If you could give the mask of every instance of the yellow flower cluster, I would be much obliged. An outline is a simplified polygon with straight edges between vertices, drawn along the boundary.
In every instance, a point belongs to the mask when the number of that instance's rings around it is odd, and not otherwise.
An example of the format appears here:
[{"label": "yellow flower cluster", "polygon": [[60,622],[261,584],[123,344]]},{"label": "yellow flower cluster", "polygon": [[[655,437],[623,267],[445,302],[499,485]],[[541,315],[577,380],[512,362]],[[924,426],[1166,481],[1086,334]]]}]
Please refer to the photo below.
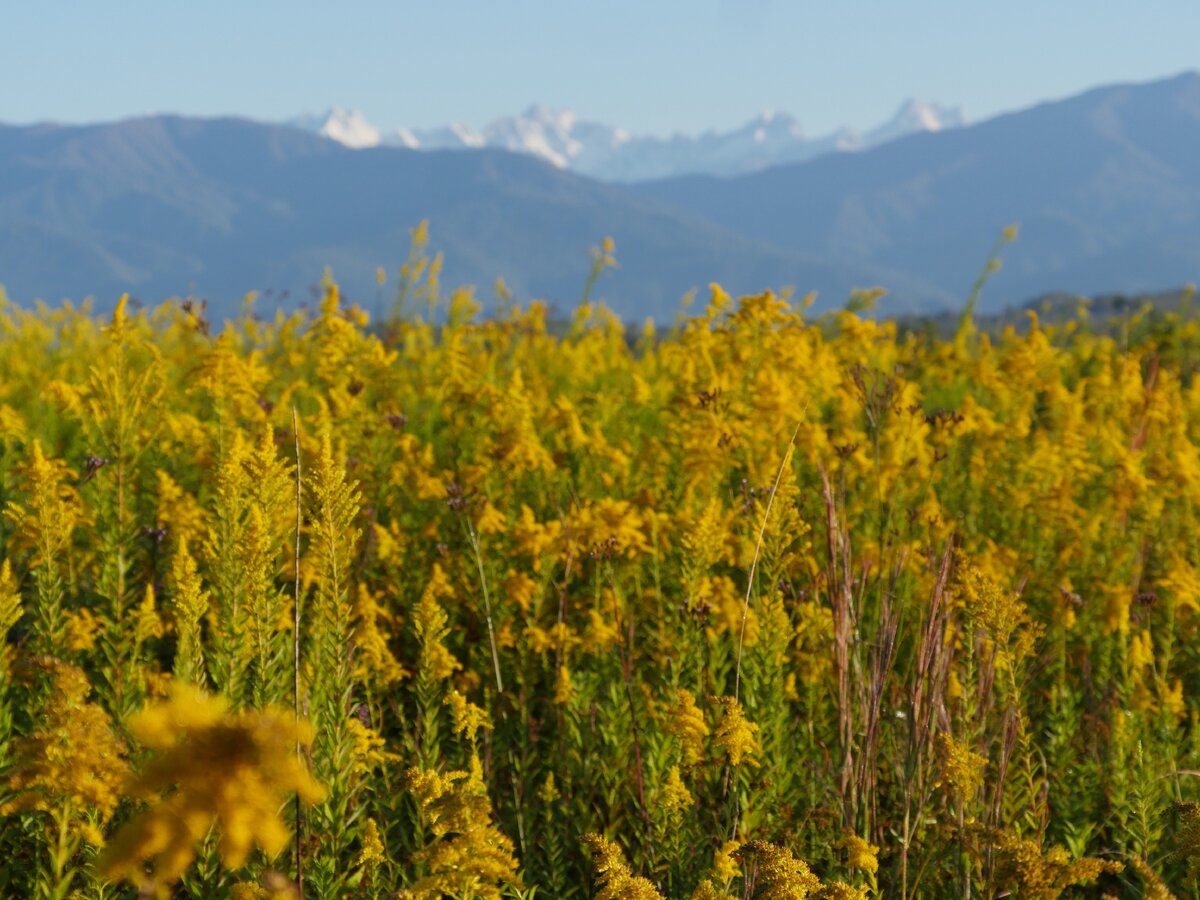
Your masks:
[{"label": "yellow flower cluster", "polygon": [[722,711],[714,736],[714,741],[725,753],[731,765],[738,766],[744,761],[751,765],[758,765],[759,761],[754,758],[761,750],[757,734],[759,729],[757,725],[747,719],[740,704],[735,698],[725,696],[716,699]]},{"label": "yellow flower cluster", "polygon": [[974,751],[951,735],[943,732],[937,736],[937,746],[941,759],[942,769],[938,784],[951,792],[958,798],[967,799],[974,797],[984,783],[985,770],[988,762],[987,758]]},{"label": "yellow flower cluster", "polygon": [[[102,318],[88,306],[22,310],[0,296],[0,635],[0,764],[9,864],[0,860],[0,881],[16,896],[106,895],[105,871],[151,894],[177,881],[198,895],[305,896],[562,896],[578,890],[594,860],[598,895],[671,898],[1051,895],[1092,878],[1098,892],[1186,893],[1195,874],[1195,759],[1200,733],[1200,329],[1188,309],[1065,321],[1057,309],[1013,323],[892,322],[860,314],[881,295],[862,291],[842,311],[815,313],[811,299],[767,292],[737,300],[719,287],[673,324],[629,326],[589,299],[565,322],[501,286],[489,320],[471,289],[442,290],[424,227],[373,320],[327,280],[312,311],[248,314],[215,324],[197,299],[145,311],[128,299]],[[587,291],[615,260],[613,246],[600,245]],[[1121,878],[1095,860],[1129,860]]]},{"label": "yellow flower cluster", "polygon": [[362,839],[362,848],[357,860],[357,864],[371,870],[386,862],[387,858],[384,846],[375,818],[368,818]]},{"label": "yellow flower cluster", "polygon": [[592,849],[597,892],[593,895],[599,900],[664,900],[663,896],[648,879],[633,874],[629,867],[619,846],[601,834],[587,834],[582,838]]},{"label": "yellow flower cluster", "polygon": [[839,846],[847,852],[847,865],[850,869],[874,875],[878,872],[879,865],[878,860],[879,847],[871,844],[860,836],[850,833],[839,842]]},{"label": "yellow flower cluster", "polygon": [[412,768],[404,780],[429,821],[435,840],[416,854],[430,873],[416,882],[400,895],[432,900],[446,895],[479,897],[488,900],[498,900],[505,886],[520,888],[521,883],[511,841],[491,822],[491,805],[479,773],[455,771],[444,774]]},{"label": "yellow flower cluster", "polygon": [[702,711],[696,704],[694,694],[684,689],[679,689],[673,692],[670,704],[664,712],[663,730],[678,740],[685,764],[695,764],[704,758],[706,749],[706,741],[710,732]]},{"label": "yellow flower cluster", "polygon": [[694,804],[694,798],[684,783],[678,766],[672,766],[669,770],[661,791],[661,803],[670,821],[678,821],[686,810]]},{"label": "yellow flower cluster", "polygon": [[0,806],[0,816],[23,810],[35,810],[60,820],[60,826],[72,830],[97,847],[105,843],[100,829],[110,820],[126,789],[129,772],[126,744],[114,731],[108,716],[102,708],[86,700],[92,689],[82,670],[49,658],[34,659],[31,664],[48,678],[48,697],[36,729],[15,743],[16,764],[6,773],[5,786],[10,799]]},{"label": "yellow flower cluster", "polygon": [[486,711],[477,705],[468,701],[464,695],[457,690],[451,690],[446,697],[446,702],[451,710],[454,732],[465,737],[469,744],[475,745],[477,732],[482,728],[487,729],[491,727]]},{"label": "yellow flower cluster", "polygon": [[443,681],[462,667],[442,642],[449,630],[447,626],[448,617],[439,604],[439,598],[453,597],[453,591],[441,567],[435,564],[430,578],[413,613],[413,625],[421,645],[420,670],[436,681]]},{"label": "yellow flower cluster", "polygon": [[986,839],[996,852],[997,864],[996,884],[1018,896],[1053,900],[1072,887],[1092,884],[1103,874],[1119,874],[1125,868],[1121,862],[1087,857],[1073,860],[1063,847],[1053,847],[1044,851],[1038,843],[1032,840],[1019,838],[1008,832],[993,832]]},{"label": "yellow flower cluster", "polygon": [[744,843],[736,855],[748,860],[754,872],[753,879],[756,890],[755,896],[767,900],[804,900],[821,889],[821,883],[806,862],[795,858],[791,850],[768,842],[757,840]]}]

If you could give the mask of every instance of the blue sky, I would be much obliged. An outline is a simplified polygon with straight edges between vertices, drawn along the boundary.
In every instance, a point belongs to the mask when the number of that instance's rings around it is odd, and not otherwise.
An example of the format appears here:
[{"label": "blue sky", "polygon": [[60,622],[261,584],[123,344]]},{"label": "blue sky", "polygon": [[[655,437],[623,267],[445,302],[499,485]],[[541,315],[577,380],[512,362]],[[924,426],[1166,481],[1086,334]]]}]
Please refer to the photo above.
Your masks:
[{"label": "blue sky", "polygon": [[870,126],[886,119],[907,96],[962,106],[971,120],[1111,82],[1151,80],[1200,67],[1200,1],[1154,0],[1101,7],[1085,0],[1019,0],[985,4],[960,0],[837,0],[818,4],[793,0],[449,0],[319,3],[302,0],[61,0],[45,3],[0,1],[0,122],[95,121],[162,111],[275,119],[337,105],[359,108],[379,127],[427,127],[455,120],[475,125],[539,102],[641,132],[665,133],[737,126],[764,108],[792,112],[811,135],[843,125]]}]

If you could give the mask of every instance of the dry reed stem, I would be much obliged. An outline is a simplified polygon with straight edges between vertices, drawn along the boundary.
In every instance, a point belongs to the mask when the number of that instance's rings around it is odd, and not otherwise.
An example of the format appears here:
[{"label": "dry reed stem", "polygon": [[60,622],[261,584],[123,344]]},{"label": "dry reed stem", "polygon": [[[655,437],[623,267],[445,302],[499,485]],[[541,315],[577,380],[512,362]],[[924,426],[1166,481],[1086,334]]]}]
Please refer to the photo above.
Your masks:
[{"label": "dry reed stem", "polygon": [[[301,578],[300,567],[300,551],[302,520],[302,476],[297,411],[293,404],[292,417],[296,472],[296,502],[294,566],[293,657],[294,716],[298,728],[300,717],[300,626],[301,622],[300,603]],[[296,884],[298,896],[303,900],[304,892],[303,880],[302,847],[303,838],[301,797],[297,794],[295,798],[295,852]],[[302,755],[302,747],[298,735],[295,749],[298,760]]]}]

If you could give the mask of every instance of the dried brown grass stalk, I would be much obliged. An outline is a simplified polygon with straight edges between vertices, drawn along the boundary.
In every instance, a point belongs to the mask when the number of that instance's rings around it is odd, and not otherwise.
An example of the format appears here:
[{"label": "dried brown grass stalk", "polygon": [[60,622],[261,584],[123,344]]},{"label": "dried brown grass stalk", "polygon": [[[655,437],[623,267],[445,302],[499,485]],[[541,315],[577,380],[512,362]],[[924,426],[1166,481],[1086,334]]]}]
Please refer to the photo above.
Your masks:
[{"label": "dried brown grass stalk", "polygon": [[904,808],[900,847],[901,896],[907,898],[909,894],[909,854],[913,837],[931,796],[933,786],[929,761],[934,732],[947,727],[948,715],[945,705],[945,693],[952,656],[946,634],[950,619],[945,597],[952,570],[956,541],[952,536],[942,554],[916,656],[916,669],[909,704],[909,732],[904,789]]},{"label": "dried brown grass stalk", "polygon": [[828,587],[834,630],[834,663],[839,721],[839,736],[842,752],[841,776],[839,785],[843,803],[843,818],[846,825],[852,824],[853,812],[857,805],[857,788],[853,738],[854,732],[850,669],[850,651],[853,611],[850,541],[839,523],[835,500],[827,472],[823,465],[818,465],[826,514],[828,560]]},{"label": "dried brown grass stalk", "polygon": [[[300,692],[300,638],[301,614],[300,599],[301,587],[300,554],[302,519],[302,475],[297,412],[293,405],[292,418],[296,470],[295,513],[295,523],[293,613],[293,694],[295,722],[299,725],[301,711]],[[297,794],[295,798],[295,861],[297,894],[302,899],[304,895],[303,868],[303,826],[301,797]],[[298,759],[302,754],[302,747],[298,737],[295,749]]]}]

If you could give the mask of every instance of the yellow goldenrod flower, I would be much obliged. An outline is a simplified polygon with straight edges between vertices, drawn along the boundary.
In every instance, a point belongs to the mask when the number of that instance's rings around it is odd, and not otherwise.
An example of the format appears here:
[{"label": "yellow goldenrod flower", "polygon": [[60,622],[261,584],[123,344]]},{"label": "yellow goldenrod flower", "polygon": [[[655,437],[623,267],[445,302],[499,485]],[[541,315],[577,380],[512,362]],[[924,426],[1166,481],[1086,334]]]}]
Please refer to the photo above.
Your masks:
[{"label": "yellow goldenrod flower", "polygon": [[937,785],[949,790],[959,799],[971,799],[983,785],[985,768],[988,762],[987,758],[973,751],[965,745],[955,740],[953,736],[943,732],[937,736],[937,745],[942,764],[942,772]]},{"label": "yellow goldenrod flower", "polygon": [[758,726],[746,719],[742,707],[735,698],[726,696],[716,699],[723,710],[714,735],[714,742],[725,751],[731,765],[738,766],[745,760],[748,764],[757,766],[760,762],[752,758],[761,751],[757,736]]},{"label": "yellow goldenrod flower", "polygon": [[494,452],[499,463],[516,473],[554,470],[554,459],[540,439],[535,421],[534,404],[520,368],[514,370],[508,386],[491,411],[498,432]]},{"label": "yellow goldenrod flower", "polygon": [[405,781],[426,816],[435,839],[414,856],[425,865],[429,874],[408,888],[407,896],[431,900],[447,895],[467,895],[499,900],[502,886],[521,887],[511,841],[491,821],[491,805],[479,773],[451,772],[445,775],[413,768],[408,771]]},{"label": "yellow goldenrod flower", "polygon": [[714,859],[712,869],[712,876],[718,884],[727,885],[740,873],[740,865],[735,855],[742,845],[741,841],[731,840],[723,842],[719,848],[714,852]]},{"label": "yellow goldenrod flower", "polygon": [[952,701],[956,701],[962,698],[964,693],[962,684],[955,669],[951,669],[947,675],[946,698]]},{"label": "yellow goldenrod flower", "polygon": [[734,895],[720,888],[710,879],[704,879],[692,892],[689,896],[689,900],[737,900]]},{"label": "yellow goldenrod flower", "polygon": [[250,882],[237,882],[232,887],[231,894],[232,900],[295,900],[298,894],[296,887],[287,877],[276,871],[269,871],[264,874],[262,885]]},{"label": "yellow goldenrod flower", "polygon": [[803,900],[820,889],[820,881],[805,862],[795,858],[790,850],[761,840],[755,840],[742,845],[737,854],[744,859],[748,858],[755,874],[756,897],[766,900]]},{"label": "yellow goldenrod flower", "polygon": [[684,811],[694,805],[694,798],[681,778],[679,766],[672,766],[669,770],[661,791],[660,801],[669,822],[678,822],[681,818]]},{"label": "yellow goldenrod flower", "polygon": [[606,616],[599,609],[590,609],[587,614],[588,618],[588,626],[584,632],[579,645],[588,655],[599,656],[609,652],[620,642],[620,636],[614,619]]},{"label": "yellow goldenrod flower", "polygon": [[391,623],[395,618],[382,607],[367,585],[360,583],[357,590],[357,601],[354,608],[355,650],[356,676],[365,682],[374,681],[385,687],[401,680],[409,674],[395,657],[389,645],[390,635],[381,628],[380,623]]},{"label": "yellow goldenrod flower", "polygon": [[958,589],[958,601],[971,619],[1001,645],[1006,644],[1011,636],[1020,628],[1030,623],[1028,612],[1016,592],[1004,590],[975,565],[966,564],[961,574]]},{"label": "yellow goldenrod flower", "polygon": [[1163,685],[1160,691],[1162,707],[1178,722],[1183,719],[1187,711],[1187,705],[1184,697],[1182,680],[1176,678],[1170,687]]},{"label": "yellow goldenrod flower", "polygon": [[693,601],[693,606],[698,601],[712,608],[717,629],[733,635],[740,635],[742,631],[742,623],[745,622],[744,647],[749,648],[757,644],[760,629],[759,614],[753,609],[747,609],[744,594],[739,591],[730,577],[723,575],[704,577],[699,582]]},{"label": "yellow goldenrod flower", "polygon": [[347,717],[346,723],[353,741],[353,774],[360,776],[368,775],[384,764],[398,760],[398,756],[386,750],[387,743],[377,731],[365,724],[356,716]]},{"label": "yellow goldenrod flower", "polygon": [[380,865],[386,862],[386,854],[383,842],[379,832],[375,818],[368,818],[361,841],[362,848],[357,859],[358,865],[372,871]]},{"label": "yellow goldenrod flower", "polygon": [[502,585],[503,595],[515,603],[522,613],[528,613],[530,609],[538,588],[538,583],[525,572],[509,569],[506,577]]},{"label": "yellow goldenrod flower", "polygon": [[538,522],[532,509],[526,504],[522,504],[519,517],[512,530],[512,534],[516,543],[517,551],[531,560],[535,571],[540,571],[544,555],[556,546],[561,534],[562,526],[561,522],[553,520],[542,523]]},{"label": "yellow goldenrod flower", "polygon": [[[29,551],[37,596],[32,610],[39,651],[51,654],[58,653],[64,640],[65,623],[63,617],[64,580],[72,536],[75,529],[86,521],[82,500],[75,486],[76,476],[63,462],[45,456],[36,438],[29,449],[29,460],[21,470],[28,492],[28,501],[23,505],[10,501],[3,513],[14,528],[7,553]],[[107,459],[96,464],[105,465]]]},{"label": "yellow goldenrod flower", "polygon": [[879,866],[877,856],[879,852],[879,847],[871,844],[857,834],[849,833],[840,840],[837,846],[847,851],[847,866],[852,870],[864,872],[873,875],[877,873]]},{"label": "yellow goldenrod flower", "polygon": [[985,841],[995,853],[997,886],[1012,891],[1016,897],[1057,897],[1069,887],[1092,884],[1103,874],[1119,874],[1125,867],[1119,862],[1088,857],[1072,860],[1066,849],[1056,846],[1044,851],[1036,841],[1018,837],[1008,832],[987,832]]},{"label": "yellow goldenrod flower", "polygon": [[141,644],[148,640],[162,636],[164,630],[162,620],[158,613],[153,584],[147,584],[143,593],[143,599],[136,609],[134,619],[134,635],[135,643]]},{"label": "yellow goldenrod flower", "polygon": [[695,764],[704,758],[707,738],[710,733],[702,712],[696,705],[694,695],[684,689],[678,689],[673,693],[670,703],[664,711],[663,730],[678,740],[686,764]]},{"label": "yellow goldenrod flower", "polygon": [[[882,293],[857,290],[841,311],[821,312],[809,296],[765,292],[740,299],[714,285],[704,310],[658,326],[624,321],[589,295],[616,252],[597,241],[584,304],[563,324],[499,286],[498,310],[486,318],[472,290],[442,288],[443,263],[419,225],[385,322],[377,325],[328,278],[310,308],[274,311],[248,297],[238,319],[193,298],[143,312],[130,297],[98,316],[90,305],[22,308],[0,293],[0,808],[7,816],[0,884],[14,897],[178,892],[174,876],[197,896],[291,897],[293,793],[329,792],[300,825],[306,897],[555,897],[575,891],[594,851],[600,896],[784,897],[943,896],[977,890],[1038,898],[1107,891],[1165,899],[1200,873],[1200,815],[1187,803],[1187,752],[1200,728],[1196,639],[1200,631],[1200,318],[1189,290],[1144,312],[1111,300],[1050,302],[1012,323],[967,309],[954,335],[864,312]],[[785,842],[801,841],[833,875],[823,885]],[[298,748],[292,694],[314,725],[312,748]],[[1093,859],[1042,843],[1042,835],[1087,839]],[[1091,761],[1083,779],[1059,773],[1075,756]],[[119,813],[132,823],[97,857]],[[609,829],[590,851],[573,830]],[[133,883],[103,887],[102,865]],[[487,611],[472,600],[480,581],[489,587]],[[778,837],[745,848],[727,836]],[[171,698],[133,714],[141,696]],[[888,856],[868,841],[888,834]]]},{"label": "yellow goldenrod flower", "polygon": [[65,614],[66,624],[66,647],[73,652],[87,652],[95,649],[97,638],[104,623],[93,614],[90,609],[84,607],[77,610],[69,611]]},{"label": "yellow goldenrod flower", "polygon": [[605,497],[597,500],[584,502],[568,519],[567,533],[579,551],[586,554],[595,548],[611,545],[618,554],[631,558],[652,550],[647,537],[648,518],[628,500],[618,500]]},{"label": "yellow goldenrod flower", "polygon": [[1146,629],[1131,637],[1129,645],[1129,665],[1135,672],[1153,665],[1155,659],[1153,645],[1150,631]]},{"label": "yellow goldenrod flower", "polygon": [[684,534],[683,542],[688,561],[701,571],[706,570],[719,561],[724,561],[727,556],[726,542],[728,533],[728,521],[719,498],[714,498],[709,501]]},{"label": "yellow goldenrod flower", "polygon": [[507,520],[504,514],[489,502],[486,502],[478,513],[475,525],[476,530],[482,535],[494,535],[504,533],[507,529]]},{"label": "yellow goldenrod flower", "polygon": [[160,527],[165,528],[170,536],[180,543],[188,542],[198,546],[209,529],[208,516],[204,508],[196,498],[175,481],[171,474],[161,468],[155,471],[156,483],[157,505],[156,520]]},{"label": "yellow goldenrod flower", "polygon": [[82,670],[47,657],[38,657],[28,663],[33,669],[49,676],[50,691],[34,731],[15,742],[15,763],[4,778],[9,799],[0,808],[0,814],[9,815],[22,810],[39,811],[61,820],[60,826],[96,845],[103,841],[94,824],[88,821],[89,813],[101,827],[109,821],[125,790],[128,774],[125,743],[113,732],[107,712],[86,700],[92,688]]},{"label": "yellow goldenrod flower", "polygon": [[831,882],[820,887],[812,896],[814,900],[869,900],[869,895],[865,890],[842,882]]},{"label": "yellow goldenrod flower", "polygon": [[202,646],[201,621],[210,609],[210,595],[203,589],[195,561],[189,551],[186,540],[180,540],[172,562],[171,577],[174,587],[173,608],[177,644],[174,671],[177,678],[201,687],[206,684],[206,672]]},{"label": "yellow goldenrod flower", "polygon": [[591,847],[593,854],[593,867],[596,877],[596,900],[664,900],[663,896],[647,878],[633,875],[619,847],[604,836],[595,833],[583,835],[583,840]]},{"label": "yellow goldenrod flower", "polygon": [[[311,729],[284,711],[258,710],[229,714],[224,699],[205,695],[191,685],[176,685],[168,702],[149,706],[129,720],[128,729],[141,744],[155,753],[134,786],[134,792],[150,801],[150,808],[122,827],[106,850],[101,867],[107,877],[128,880],[152,890],[174,883],[190,865],[198,844],[215,824],[219,830],[219,850],[227,867],[235,869],[243,865],[253,847],[258,846],[271,856],[285,848],[290,833],[278,814],[286,798],[294,792],[310,804],[322,800],[324,789],[314,781],[296,753],[296,744],[311,741]],[[143,865],[147,860],[152,867],[148,881]]]},{"label": "yellow goldenrod flower", "polygon": [[1139,856],[1133,856],[1129,861],[1129,867],[1131,871],[1137,874],[1141,882],[1139,886],[1141,896],[1147,900],[1176,900],[1176,896],[1170,889],[1161,877],[1145,859]]},{"label": "yellow goldenrod flower", "polygon": [[432,576],[413,611],[413,627],[421,646],[419,669],[435,681],[444,681],[462,666],[441,641],[449,632],[447,616],[437,602],[438,596],[446,596],[449,592],[449,586],[441,567],[435,563]]},{"label": "yellow goldenrod flower", "polygon": [[574,697],[575,693],[570,671],[565,663],[559,667],[556,679],[554,698],[555,705],[564,706],[569,705]]},{"label": "yellow goldenrod flower", "polygon": [[267,900],[269,895],[265,888],[257,884],[248,882],[238,882],[232,886],[231,893],[232,900]]},{"label": "yellow goldenrod flower", "polygon": [[476,734],[480,728],[488,729],[492,728],[485,710],[467,700],[465,696],[457,690],[452,690],[447,694],[445,702],[451,709],[454,733],[461,735],[473,746],[476,740]]}]

